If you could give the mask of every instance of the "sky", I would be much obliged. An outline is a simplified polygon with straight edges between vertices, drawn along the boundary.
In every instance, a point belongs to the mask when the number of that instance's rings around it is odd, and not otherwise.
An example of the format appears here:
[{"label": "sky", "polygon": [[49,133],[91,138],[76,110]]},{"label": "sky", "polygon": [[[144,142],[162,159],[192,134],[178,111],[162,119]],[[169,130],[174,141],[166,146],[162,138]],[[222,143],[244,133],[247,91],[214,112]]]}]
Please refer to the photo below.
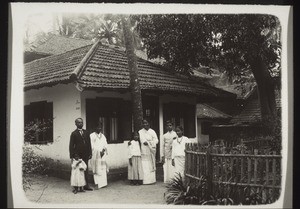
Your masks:
[{"label": "sky", "polygon": [[35,14],[28,16],[25,26],[25,31],[27,30],[30,42],[31,41],[33,41],[34,37],[40,32],[44,32],[46,33],[51,31],[53,27],[53,14],[46,14],[38,13],[40,14]]}]

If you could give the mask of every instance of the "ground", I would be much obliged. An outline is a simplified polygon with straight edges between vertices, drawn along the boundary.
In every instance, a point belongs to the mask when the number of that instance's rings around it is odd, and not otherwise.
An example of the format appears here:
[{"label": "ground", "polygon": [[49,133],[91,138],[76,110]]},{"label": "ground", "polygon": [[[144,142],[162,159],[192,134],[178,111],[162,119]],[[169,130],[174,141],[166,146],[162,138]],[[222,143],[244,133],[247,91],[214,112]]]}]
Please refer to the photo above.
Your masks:
[{"label": "ground", "polygon": [[26,191],[26,195],[29,200],[33,202],[42,203],[56,203],[54,204],[67,203],[73,204],[80,203],[111,204],[166,204],[164,198],[164,192],[166,191],[165,184],[161,180],[152,185],[130,186],[127,179],[117,180],[108,183],[107,187],[92,191],[88,191],[75,194],[72,193],[72,189],[68,180],[66,180],[54,177],[39,176],[35,176],[32,180],[31,188]]}]

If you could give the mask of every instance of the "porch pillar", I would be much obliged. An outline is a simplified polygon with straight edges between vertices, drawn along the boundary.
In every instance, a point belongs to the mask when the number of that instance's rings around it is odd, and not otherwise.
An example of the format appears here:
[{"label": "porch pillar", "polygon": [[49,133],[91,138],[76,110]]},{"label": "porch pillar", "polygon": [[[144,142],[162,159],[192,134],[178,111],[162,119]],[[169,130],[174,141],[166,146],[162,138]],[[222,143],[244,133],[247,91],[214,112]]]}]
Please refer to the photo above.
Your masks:
[{"label": "porch pillar", "polygon": [[159,137],[160,137],[164,134],[163,131],[164,127],[163,118],[163,105],[161,97],[159,96],[158,100],[159,98]]}]

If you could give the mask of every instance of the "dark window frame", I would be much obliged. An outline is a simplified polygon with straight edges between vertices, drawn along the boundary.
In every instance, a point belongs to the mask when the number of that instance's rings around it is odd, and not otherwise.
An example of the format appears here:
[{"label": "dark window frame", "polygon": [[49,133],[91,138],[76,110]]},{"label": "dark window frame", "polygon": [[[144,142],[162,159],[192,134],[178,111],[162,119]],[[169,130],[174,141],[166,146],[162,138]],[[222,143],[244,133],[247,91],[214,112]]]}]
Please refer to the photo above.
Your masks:
[{"label": "dark window frame", "polygon": [[123,143],[127,140],[130,140],[131,136],[132,128],[132,122],[126,123],[129,119],[132,120],[131,107],[131,103],[127,100],[123,100],[122,98],[104,97],[98,97],[94,98],[86,98],[86,118],[87,129],[92,133],[98,124],[99,122],[99,118],[107,118],[104,120],[109,121],[113,118],[117,118],[117,129],[116,131],[117,135],[117,139],[112,140],[110,137],[112,131],[110,123],[105,125],[106,129],[104,134],[107,140],[107,144],[116,144]]},{"label": "dark window frame", "polygon": [[183,120],[184,135],[188,137],[189,138],[196,138],[196,109],[196,105],[184,103],[182,102],[171,102],[167,103],[163,103],[163,110],[164,132],[166,132],[166,127],[165,125],[167,120],[173,120],[175,130],[176,126],[181,125]]},{"label": "dark window frame", "polygon": [[34,122],[34,123],[42,121],[47,123],[50,125],[50,129],[44,132],[40,133],[36,133],[36,134],[35,140],[33,140],[28,143],[33,144],[45,144],[52,143],[54,142],[53,135],[53,102],[48,102],[46,100],[42,101],[32,102],[27,105],[24,106],[24,128],[26,124]]}]

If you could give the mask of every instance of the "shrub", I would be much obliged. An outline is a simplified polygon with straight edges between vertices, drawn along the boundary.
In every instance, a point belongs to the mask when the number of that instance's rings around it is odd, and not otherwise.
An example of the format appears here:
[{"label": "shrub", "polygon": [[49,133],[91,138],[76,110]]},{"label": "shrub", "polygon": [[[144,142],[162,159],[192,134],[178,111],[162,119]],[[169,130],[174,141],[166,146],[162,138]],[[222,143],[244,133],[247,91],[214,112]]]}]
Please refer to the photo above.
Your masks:
[{"label": "shrub", "polygon": [[34,120],[36,121],[31,121],[25,124],[24,131],[24,143],[29,142],[29,143],[36,140],[37,136],[38,136],[41,134],[45,133],[52,128],[53,120],[48,120],[44,121]]},{"label": "shrub", "polygon": [[[36,138],[37,134],[40,134],[46,132],[52,125],[52,120],[44,121],[40,122],[42,121],[35,120],[37,121],[32,121],[26,124],[25,123],[24,132],[24,140],[25,144],[23,146],[22,164],[23,184],[23,188],[25,191],[30,188],[31,184],[31,182],[30,175],[34,175],[38,174],[43,175],[48,173],[50,169],[54,162],[53,160],[48,158],[42,157],[34,152],[33,147],[27,144],[37,139]],[[38,148],[37,146],[34,147]]]},{"label": "shrub", "polygon": [[192,182],[186,183],[183,179],[181,175],[179,174],[172,178],[171,180],[167,185],[167,191],[165,197],[167,204],[185,205],[190,204],[198,204],[202,201],[205,200],[206,190],[206,179],[202,175],[199,181],[198,180],[196,184],[192,184]]},{"label": "shrub", "polygon": [[270,204],[274,202],[278,199],[280,194],[279,190],[274,190],[274,195],[267,198],[265,194],[266,192],[265,187],[254,188],[250,186],[242,186],[232,185],[231,180],[224,184],[218,183],[214,185],[213,193],[208,195],[207,185],[207,181],[205,176],[201,176],[199,180],[193,182],[191,181],[186,183],[180,175],[174,177],[167,185],[167,190],[165,194],[165,197],[167,204],[184,205],[190,205],[188,204],[197,205],[251,205]]},{"label": "shrub", "polygon": [[34,152],[33,148],[27,145],[24,145],[23,148],[22,162],[23,184],[23,188],[25,191],[30,188],[31,184],[31,181],[30,176],[35,175],[44,175],[49,173],[50,169],[51,168],[52,168],[54,164],[54,160],[50,159],[51,158],[42,157]]}]

